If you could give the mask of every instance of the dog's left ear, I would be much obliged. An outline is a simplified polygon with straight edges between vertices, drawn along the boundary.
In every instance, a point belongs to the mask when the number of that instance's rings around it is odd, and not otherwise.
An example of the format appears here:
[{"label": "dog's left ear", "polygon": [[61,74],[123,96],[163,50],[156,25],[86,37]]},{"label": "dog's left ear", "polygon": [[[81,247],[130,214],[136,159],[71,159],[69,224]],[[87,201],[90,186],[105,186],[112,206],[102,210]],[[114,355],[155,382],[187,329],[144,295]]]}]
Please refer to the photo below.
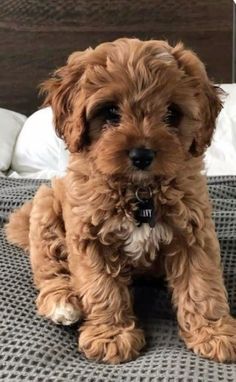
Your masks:
[{"label": "dog's left ear", "polygon": [[76,52],[70,55],[66,65],[60,68],[53,73],[51,78],[41,84],[41,93],[47,96],[46,97],[43,106],[51,106],[53,111],[55,128],[57,135],[65,141],[70,152],[76,152],[82,149],[86,142],[86,130],[85,111],[83,105],[83,96],[81,90],[81,78],[87,66],[88,59],[91,54],[92,49],[88,49],[83,52]]},{"label": "dog's left ear", "polygon": [[220,88],[214,85],[209,79],[206,72],[204,64],[200,60],[194,52],[184,49],[183,43],[179,43],[173,48],[172,53],[177,61],[180,68],[184,71],[186,75],[195,79],[199,85],[199,93],[197,96],[199,100],[201,116],[201,125],[196,133],[191,146],[190,151],[193,156],[199,156],[203,154],[206,148],[210,145],[215,127],[216,119],[222,107],[220,96],[223,92]]}]

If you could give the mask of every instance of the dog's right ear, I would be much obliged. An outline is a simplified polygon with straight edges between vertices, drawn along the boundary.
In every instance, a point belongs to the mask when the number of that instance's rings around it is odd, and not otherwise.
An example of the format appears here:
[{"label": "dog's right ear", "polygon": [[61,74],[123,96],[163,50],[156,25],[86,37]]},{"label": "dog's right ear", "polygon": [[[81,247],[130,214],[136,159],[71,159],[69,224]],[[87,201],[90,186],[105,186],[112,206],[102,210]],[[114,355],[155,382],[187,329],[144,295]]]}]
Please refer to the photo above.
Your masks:
[{"label": "dog's right ear", "polygon": [[74,52],[68,59],[67,64],[54,72],[51,78],[42,83],[40,93],[46,96],[43,106],[51,106],[53,111],[55,128],[57,135],[65,141],[70,152],[76,152],[82,149],[86,142],[86,126],[84,105],[81,92],[81,85],[80,81],[83,74],[88,63],[88,58],[93,50],[89,48],[83,52]]}]

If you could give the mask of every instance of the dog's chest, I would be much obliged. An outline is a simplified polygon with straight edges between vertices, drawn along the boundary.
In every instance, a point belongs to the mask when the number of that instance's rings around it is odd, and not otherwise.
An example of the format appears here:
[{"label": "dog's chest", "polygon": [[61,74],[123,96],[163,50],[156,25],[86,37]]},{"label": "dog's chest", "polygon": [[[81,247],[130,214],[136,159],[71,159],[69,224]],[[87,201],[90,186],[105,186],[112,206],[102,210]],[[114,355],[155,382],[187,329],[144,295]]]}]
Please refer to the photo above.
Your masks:
[{"label": "dog's chest", "polygon": [[154,260],[159,249],[161,243],[170,243],[172,239],[172,230],[165,224],[158,224],[152,228],[147,223],[143,224],[139,227],[135,226],[132,222],[126,222],[123,228],[125,228],[126,236],[124,242],[124,252],[135,261],[139,261],[144,257],[148,258],[151,262]]}]

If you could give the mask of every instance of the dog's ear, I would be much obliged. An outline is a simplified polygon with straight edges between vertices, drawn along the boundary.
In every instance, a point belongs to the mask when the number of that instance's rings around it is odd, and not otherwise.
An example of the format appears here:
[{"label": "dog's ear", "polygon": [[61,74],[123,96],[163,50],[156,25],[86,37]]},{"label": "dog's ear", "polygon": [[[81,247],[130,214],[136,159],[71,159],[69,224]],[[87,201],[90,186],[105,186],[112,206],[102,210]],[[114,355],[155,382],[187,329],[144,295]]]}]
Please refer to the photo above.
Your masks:
[{"label": "dog's ear", "polygon": [[53,73],[51,78],[41,84],[41,94],[46,95],[43,106],[51,106],[53,111],[55,128],[56,132],[60,138],[64,139],[70,152],[75,152],[82,149],[86,142],[86,128],[85,113],[81,91],[81,85],[80,81],[87,65],[88,59],[91,53],[92,49],[88,49],[83,52],[75,52],[69,57],[66,65],[60,68]]},{"label": "dog's ear", "polygon": [[206,148],[210,145],[215,127],[216,119],[222,107],[220,96],[223,92],[220,88],[214,85],[209,79],[206,72],[204,64],[200,60],[194,52],[184,49],[183,43],[179,43],[173,48],[172,53],[178,63],[178,66],[184,71],[186,75],[195,79],[199,86],[198,87],[199,90],[196,95],[199,101],[200,111],[201,125],[199,129],[196,133],[191,146],[190,151],[193,156],[197,156],[202,155]]}]

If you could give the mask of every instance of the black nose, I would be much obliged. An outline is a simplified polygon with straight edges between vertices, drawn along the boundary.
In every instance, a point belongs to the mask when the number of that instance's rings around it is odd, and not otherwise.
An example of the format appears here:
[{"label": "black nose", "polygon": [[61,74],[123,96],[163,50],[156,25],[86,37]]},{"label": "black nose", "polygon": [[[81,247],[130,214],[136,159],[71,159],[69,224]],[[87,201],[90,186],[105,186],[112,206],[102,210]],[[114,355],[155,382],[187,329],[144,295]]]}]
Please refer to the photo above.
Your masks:
[{"label": "black nose", "polygon": [[134,166],[142,170],[149,166],[153,160],[155,156],[155,152],[153,150],[144,148],[135,148],[129,151],[129,157],[131,160]]}]

